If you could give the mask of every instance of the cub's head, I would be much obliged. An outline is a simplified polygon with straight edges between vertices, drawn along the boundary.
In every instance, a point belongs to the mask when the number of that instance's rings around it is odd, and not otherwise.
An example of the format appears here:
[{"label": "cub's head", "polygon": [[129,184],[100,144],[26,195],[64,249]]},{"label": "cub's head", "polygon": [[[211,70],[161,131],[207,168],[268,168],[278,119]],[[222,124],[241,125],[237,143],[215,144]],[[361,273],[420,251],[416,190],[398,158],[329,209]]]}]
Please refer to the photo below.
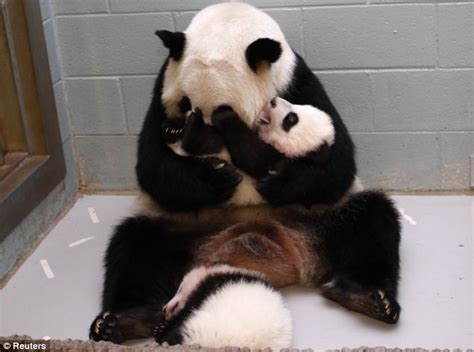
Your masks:
[{"label": "cub's head", "polygon": [[311,152],[316,151],[323,145],[331,146],[334,142],[335,136],[335,130],[331,119],[328,114],[310,105],[294,105],[279,97],[275,97],[268,102],[258,116],[258,132],[261,139],[275,147],[275,148],[288,157],[302,157]]},{"label": "cub's head", "polygon": [[187,109],[198,107],[203,111],[205,121],[209,123],[212,112],[220,105],[230,105],[246,124],[252,125],[265,103],[272,97],[286,90],[292,78],[296,57],[276,22],[265,13],[245,3],[232,2],[213,5],[206,8],[198,13],[184,32],[156,31],[158,35],[169,50],[169,58],[164,73],[164,79],[161,99],[169,116],[181,116]]}]

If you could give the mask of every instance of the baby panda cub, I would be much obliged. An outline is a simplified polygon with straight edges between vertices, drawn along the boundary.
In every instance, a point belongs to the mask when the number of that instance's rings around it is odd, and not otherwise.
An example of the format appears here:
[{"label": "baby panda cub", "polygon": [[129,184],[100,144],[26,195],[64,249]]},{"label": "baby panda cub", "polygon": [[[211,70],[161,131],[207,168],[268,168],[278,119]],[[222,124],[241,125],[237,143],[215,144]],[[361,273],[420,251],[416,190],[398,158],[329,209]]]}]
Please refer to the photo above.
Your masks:
[{"label": "baby panda cub", "polygon": [[329,158],[330,148],[334,141],[335,132],[330,118],[325,112],[309,105],[298,105],[292,104],[281,98],[275,97],[263,109],[257,120],[257,134],[261,141],[259,148],[252,149],[248,148],[254,145],[255,133],[246,127],[230,106],[222,106],[215,110],[212,117],[213,126],[204,123],[201,111],[197,109],[189,113],[186,119],[174,119],[166,121],[162,127],[165,131],[167,143],[175,143],[182,138],[182,148],[190,154],[199,156],[217,154],[227,147],[235,165],[250,175],[258,179],[272,173],[279,161],[286,159],[305,158],[317,163],[323,163]]},{"label": "baby panda cub", "polygon": [[208,267],[197,267],[192,270],[184,277],[176,294],[163,308],[163,321],[159,322],[154,331],[155,340],[159,343],[166,342],[171,345],[180,344],[198,344],[204,347],[217,348],[229,346],[236,347],[247,347],[251,349],[263,349],[269,347],[276,350],[290,347],[292,332],[291,316],[284,304],[281,294],[265,279],[263,275],[257,272],[220,264]]},{"label": "baby panda cub", "polygon": [[304,160],[312,164],[324,164],[330,157],[330,151],[335,139],[335,131],[330,117],[325,112],[310,105],[302,105],[292,104],[281,98],[275,97],[264,106],[256,121],[256,133],[260,139],[255,139],[255,133],[246,127],[231,108],[224,106],[217,109],[212,117],[212,123],[218,131],[230,153],[233,163],[247,173],[258,179],[268,175],[278,173],[279,162],[294,160]]}]

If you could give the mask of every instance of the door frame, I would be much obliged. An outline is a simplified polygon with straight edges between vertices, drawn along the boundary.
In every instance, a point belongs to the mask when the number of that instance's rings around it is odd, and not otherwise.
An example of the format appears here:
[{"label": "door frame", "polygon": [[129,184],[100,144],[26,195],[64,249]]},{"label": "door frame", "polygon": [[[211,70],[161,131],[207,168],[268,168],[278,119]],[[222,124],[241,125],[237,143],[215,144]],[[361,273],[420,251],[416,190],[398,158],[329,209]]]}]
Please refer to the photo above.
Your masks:
[{"label": "door frame", "polygon": [[[47,152],[31,155],[18,167],[0,182],[0,241],[7,237],[12,230],[43,200],[47,197],[50,192],[65,178],[66,170],[54,93],[41,14],[39,0],[22,0],[28,30],[29,44],[30,49],[39,104],[41,115],[43,132],[47,147]],[[6,1],[18,1],[16,0],[2,0]]]}]

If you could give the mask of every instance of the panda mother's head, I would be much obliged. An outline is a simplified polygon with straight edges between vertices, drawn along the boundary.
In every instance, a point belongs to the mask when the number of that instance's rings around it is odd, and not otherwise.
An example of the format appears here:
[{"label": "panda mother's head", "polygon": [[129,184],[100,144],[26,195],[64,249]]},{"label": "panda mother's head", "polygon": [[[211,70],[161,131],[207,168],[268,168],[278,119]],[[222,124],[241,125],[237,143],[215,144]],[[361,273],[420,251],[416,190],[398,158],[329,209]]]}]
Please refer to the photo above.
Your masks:
[{"label": "panda mother's head", "polygon": [[234,2],[211,5],[198,13],[184,32],[156,31],[164,44],[171,51],[165,72],[161,99],[169,116],[181,116],[190,105],[201,109],[208,123],[213,110],[220,105],[230,105],[249,126],[253,124],[259,112],[270,98],[283,92],[288,88],[293,74],[296,58],[278,25],[270,16],[250,5],[243,3]]}]

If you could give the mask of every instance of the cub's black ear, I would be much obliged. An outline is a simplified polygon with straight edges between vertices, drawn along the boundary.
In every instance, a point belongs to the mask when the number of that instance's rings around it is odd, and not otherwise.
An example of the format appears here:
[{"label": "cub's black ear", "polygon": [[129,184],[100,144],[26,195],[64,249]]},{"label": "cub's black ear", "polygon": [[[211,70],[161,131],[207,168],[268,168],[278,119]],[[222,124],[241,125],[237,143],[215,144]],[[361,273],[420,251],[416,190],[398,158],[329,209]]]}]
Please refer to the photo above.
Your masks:
[{"label": "cub's black ear", "polygon": [[183,54],[185,46],[186,40],[185,34],[182,32],[172,32],[165,30],[159,30],[154,33],[162,40],[165,47],[167,47],[170,51],[169,56],[177,61],[179,61]]},{"label": "cub's black ear", "polygon": [[257,72],[258,67],[261,62],[267,62],[269,65],[275,62],[281,57],[282,50],[280,42],[274,40],[269,38],[260,38],[251,43],[247,48],[245,53],[247,62],[251,69],[255,72]]}]

